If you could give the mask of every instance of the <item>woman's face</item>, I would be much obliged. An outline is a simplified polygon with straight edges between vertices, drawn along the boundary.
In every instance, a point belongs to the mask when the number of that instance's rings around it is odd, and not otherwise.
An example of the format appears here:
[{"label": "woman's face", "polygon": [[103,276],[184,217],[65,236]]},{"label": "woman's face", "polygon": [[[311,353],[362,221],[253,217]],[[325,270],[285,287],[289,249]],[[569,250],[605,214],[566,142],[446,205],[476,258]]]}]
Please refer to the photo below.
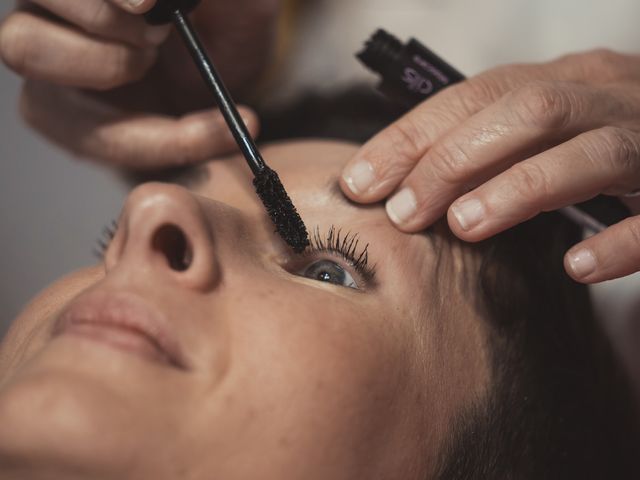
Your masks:
[{"label": "woman's face", "polygon": [[245,479],[286,479],[423,478],[433,467],[455,414],[484,392],[489,379],[481,325],[462,296],[454,289],[438,296],[446,279],[433,277],[437,253],[427,235],[406,235],[391,227],[381,206],[357,207],[347,202],[337,188],[337,174],[356,147],[339,143],[303,142],[264,148],[265,160],[276,169],[312,235],[318,237],[314,251],[296,256],[279,240],[255,195],[245,163],[240,157],[212,161],[181,185],[151,183],[136,188],[126,201],[115,237],[108,248],[103,265],[78,272],[54,284],[27,307],[5,339],[0,358],[0,473],[26,473],[28,478]]}]

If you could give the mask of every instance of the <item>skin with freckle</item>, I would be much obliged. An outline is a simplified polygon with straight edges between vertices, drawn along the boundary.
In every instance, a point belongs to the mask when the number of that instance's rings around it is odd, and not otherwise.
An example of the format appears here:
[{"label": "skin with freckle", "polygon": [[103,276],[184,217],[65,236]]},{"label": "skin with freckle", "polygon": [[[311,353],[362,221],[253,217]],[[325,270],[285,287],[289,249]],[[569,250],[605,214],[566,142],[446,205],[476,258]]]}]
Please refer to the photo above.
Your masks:
[{"label": "skin with freckle", "polygon": [[[356,207],[339,196],[336,181],[345,162],[357,151],[355,146],[332,142],[302,142],[265,147],[265,159],[277,171],[308,228],[325,234],[333,226],[359,235],[361,248],[368,243],[369,265],[375,264],[375,280],[367,282],[343,264],[361,288],[357,290],[317,281],[299,274],[318,258],[294,256],[279,239],[253,191],[246,165],[237,157],[212,161],[187,186],[147,183],[131,191],[103,263],[61,279],[31,302],[16,320],[0,349],[0,474],[1,478],[200,479],[425,479],[435,470],[438,455],[457,412],[485,395],[490,378],[483,325],[453,281],[446,311],[431,304],[429,292],[435,291],[434,267],[436,255],[427,235],[402,233],[389,224],[382,206]],[[54,334],[59,315],[86,299],[124,293],[148,303],[168,320],[170,333],[186,359],[181,369],[77,336]],[[154,248],[153,236],[166,224],[175,225],[185,236],[194,256],[185,271],[176,271],[167,262],[168,249]]]}]

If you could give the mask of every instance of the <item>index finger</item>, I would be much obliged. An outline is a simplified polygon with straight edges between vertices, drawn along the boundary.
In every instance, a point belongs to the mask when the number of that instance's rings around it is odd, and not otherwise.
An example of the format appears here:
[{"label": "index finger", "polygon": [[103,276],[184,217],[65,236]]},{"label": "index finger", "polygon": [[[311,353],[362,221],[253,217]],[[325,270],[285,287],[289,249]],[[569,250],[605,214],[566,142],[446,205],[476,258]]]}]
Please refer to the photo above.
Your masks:
[{"label": "index finger", "polygon": [[[93,97],[89,97],[85,92],[29,80],[24,86],[21,101],[21,110],[26,122],[53,142],[71,151],[80,157],[98,160],[109,165],[137,170],[155,170],[186,165],[206,160],[234,150],[237,146],[219,111],[213,110],[190,113],[181,118],[149,113],[145,114],[122,111]],[[244,107],[239,107],[240,112],[253,137],[258,133],[259,123],[255,113]]]},{"label": "index finger", "polygon": [[379,201],[391,193],[438,138],[465,120],[502,96],[509,88],[506,82],[494,79],[486,74],[447,88],[418,106],[369,140],[345,166],[340,183],[343,191],[352,200],[367,203]]}]

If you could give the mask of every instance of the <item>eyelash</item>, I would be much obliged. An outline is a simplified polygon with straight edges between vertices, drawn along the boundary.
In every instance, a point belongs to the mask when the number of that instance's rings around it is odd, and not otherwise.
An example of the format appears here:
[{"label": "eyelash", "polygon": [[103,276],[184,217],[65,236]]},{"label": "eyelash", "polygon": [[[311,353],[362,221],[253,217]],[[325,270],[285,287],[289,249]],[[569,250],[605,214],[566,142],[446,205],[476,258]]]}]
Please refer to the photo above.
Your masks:
[{"label": "eyelash", "polygon": [[[375,279],[375,265],[369,265],[368,251],[369,243],[365,244],[363,248],[359,250],[359,234],[350,232],[343,234],[341,229],[331,225],[324,239],[317,225],[310,240],[310,245],[300,256],[306,257],[321,254],[331,254],[339,257],[350,265],[362,278],[366,284],[371,284]],[[115,219],[108,224],[104,226],[93,250],[94,255],[102,260],[110,243],[113,239],[118,227],[118,223]]]},{"label": "eyelash", "polygon": [[118,227],[118,223],[116,220],[112,220],[110,223],[104,226],[99,237],[97,239],[93,249],[93,253],[98,259],[103,260],[107,249],[114,237]]},{"label": "eyelash", "polygon": [[365,244],[363,248],[359,248],[360,243],[359,234],[350,232],[343,233],[342,229],[332,225],[324,238],[321,234],[318,225],[315,229],[310,239],[310,245],[300,256],[307,256],[328,253],[339,257],[350,265],[364,281],[365,285],[373,283],[375,279],[375,265],[369,265],[368,251],[369,243]]}]

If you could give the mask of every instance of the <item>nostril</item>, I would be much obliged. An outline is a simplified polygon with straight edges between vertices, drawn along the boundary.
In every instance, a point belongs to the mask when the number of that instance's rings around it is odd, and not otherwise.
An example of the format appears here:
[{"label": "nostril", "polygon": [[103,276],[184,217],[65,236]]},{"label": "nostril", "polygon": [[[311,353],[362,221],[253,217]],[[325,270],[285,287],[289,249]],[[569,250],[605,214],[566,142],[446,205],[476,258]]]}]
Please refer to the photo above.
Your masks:
[{"label": "nostril", "polygon": [[186,271],[191,265],[193,258],[192,248],[182,230],[175,225],[167,224],[157,229],[152,238],[152,246],[154,250],[160,252],[165,258],[171,269],[181,272]]}]

